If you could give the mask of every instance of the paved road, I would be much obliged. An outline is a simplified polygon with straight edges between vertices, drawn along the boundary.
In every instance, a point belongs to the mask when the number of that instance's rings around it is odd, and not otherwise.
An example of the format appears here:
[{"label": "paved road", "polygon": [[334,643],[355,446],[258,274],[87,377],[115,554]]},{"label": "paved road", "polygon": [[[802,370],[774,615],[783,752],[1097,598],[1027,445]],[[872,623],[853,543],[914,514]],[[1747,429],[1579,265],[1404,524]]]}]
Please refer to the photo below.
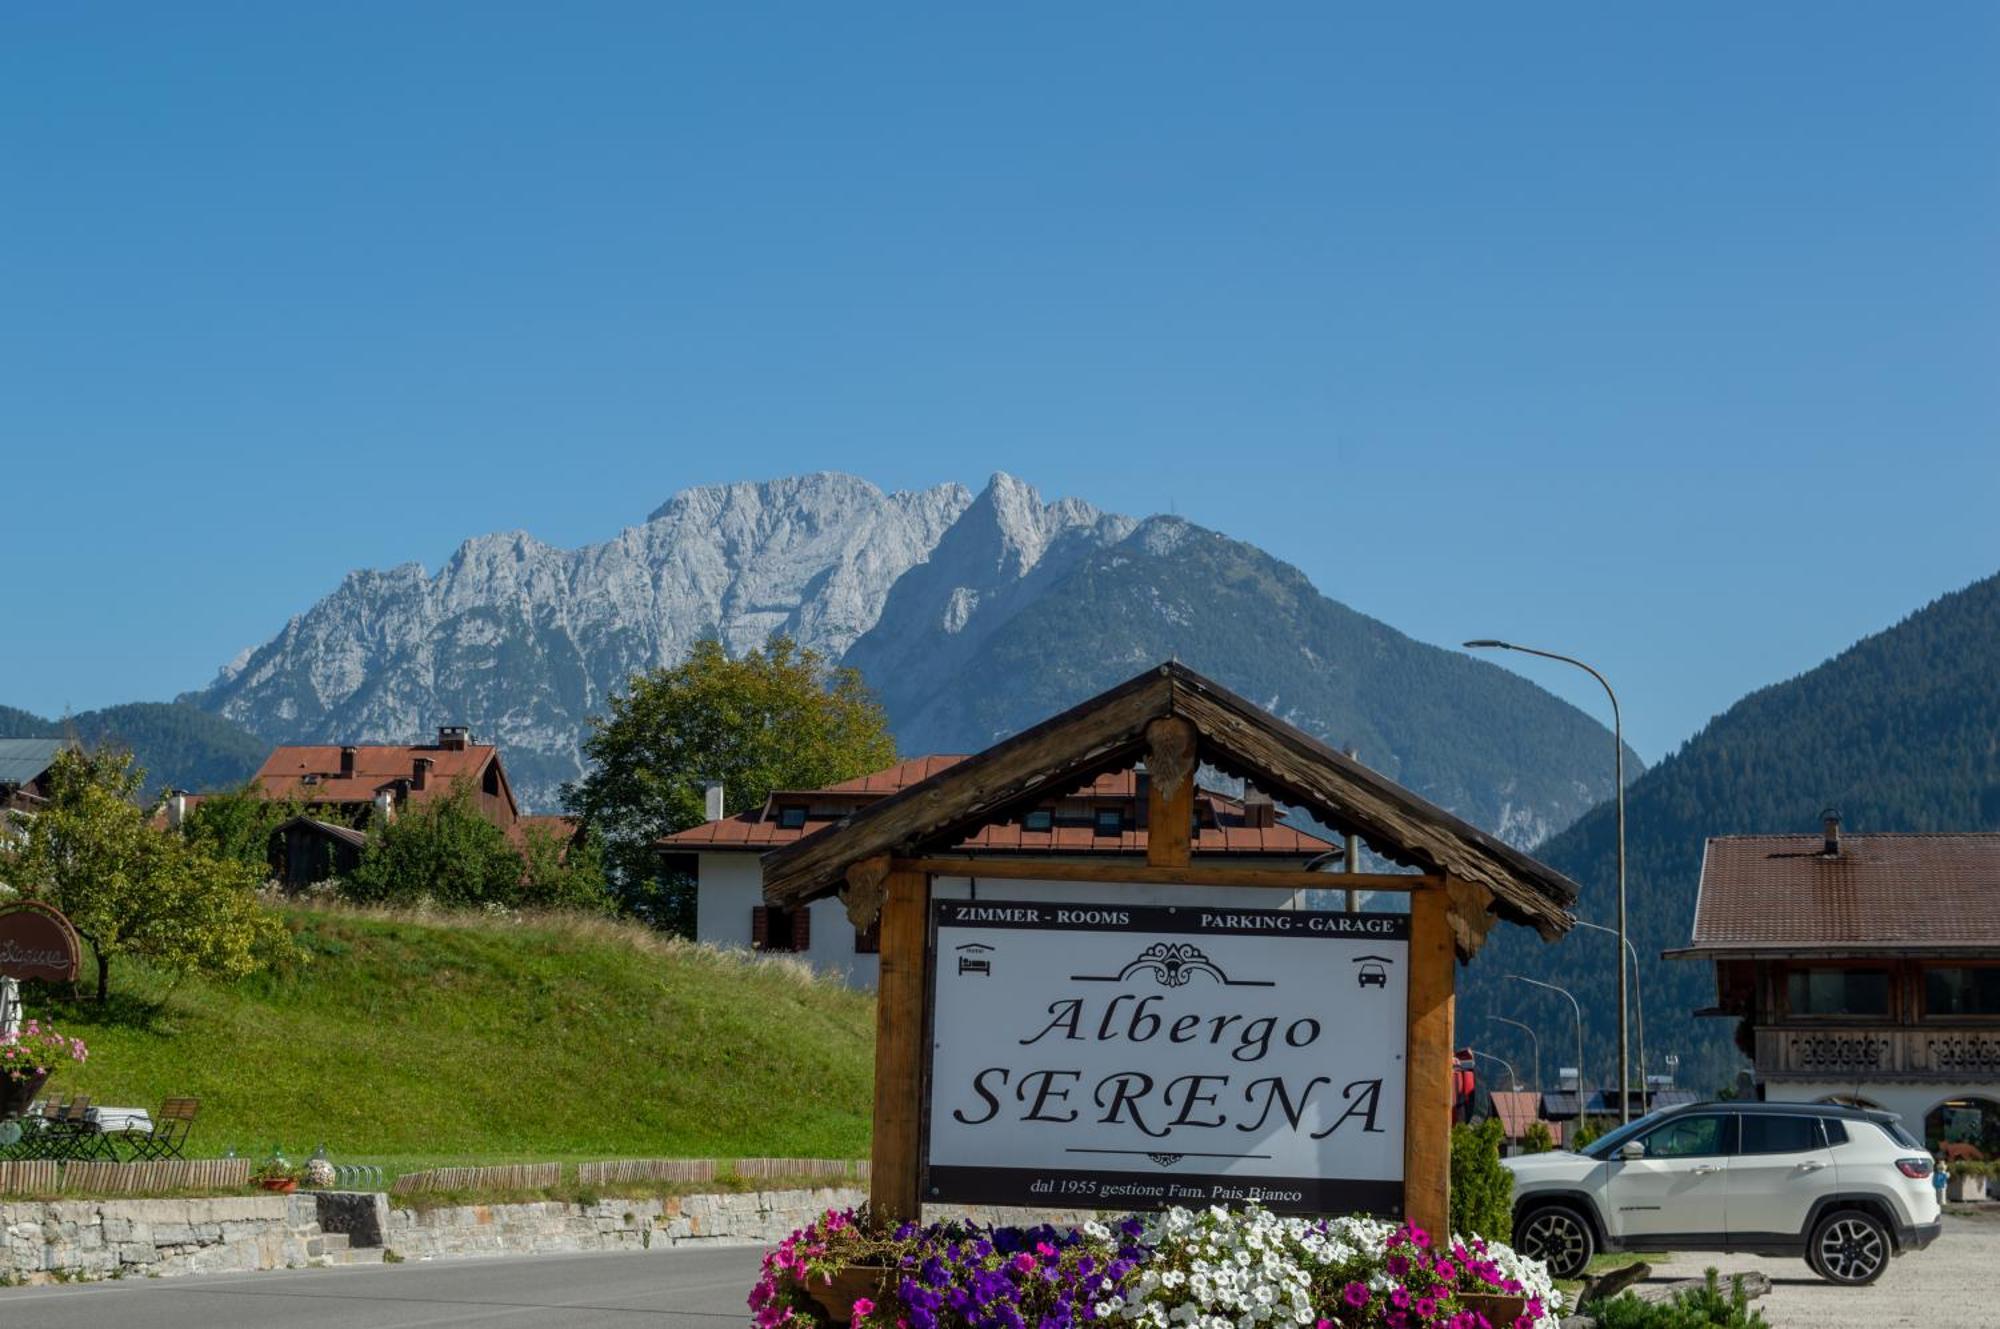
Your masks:
[{"label": "paved road", "polygon": [[1716,1254],[1681,1254],[1655,1264],[1656,1280],[1700,1277],[1706,1267],[1714,1266],[1723,1274],[1755,1270],[1768,1274],[1774,1283],[1770,1294],[1753,1302],[1775,1329],[1989,1329],[2000,1324],[2000,1283],[1994,1276],[2000,1268],[2000,1214],[1947,1214],[1943,1234],[1929,1249],[1897,1258],[1876,1284],[1863,1289],[1843,1289],[1819,1280],[1803,1261]]},{"label": "paved road", "polygon": [[755,1247],[504,1259],[481,1259],[164,1279],[139,1279],[70,1286],[0,1289],[0,1325],[37,1329],[252,1329],[280,1325],[287,1329],[435,1329],[464,1326],[480,1329],[627,1329],[681,1326],[690,1329],[748,1325],[745,1298],[756,1276],[759,1254]]},{"label": "paved road", "polygon": [[[665,1252],[457,1261],[0,1290],[0,1325],[53,1329],[353,1329],[532,1329],[629,1329],[658,1326],[704,1329],[747,1324],[744,1299],[756,1274],[758,1252],[750,1247]],[[1944,1234],[1929,1250],[1896,1260],[1878,1284],[1863,1290],[1841,1290],[1817,1280],[1802,1261],[1739,1256],[1680,1255],[1658,1264],[1657,1279],[1696,1277],[1711,1263],[1725,1272],[1759,1269],[1773,1277],[1774,1291],[1756,1303],[1775,1329],[1981,1329],[2000,1324],[2000,1214],[1948,1217]]]}]

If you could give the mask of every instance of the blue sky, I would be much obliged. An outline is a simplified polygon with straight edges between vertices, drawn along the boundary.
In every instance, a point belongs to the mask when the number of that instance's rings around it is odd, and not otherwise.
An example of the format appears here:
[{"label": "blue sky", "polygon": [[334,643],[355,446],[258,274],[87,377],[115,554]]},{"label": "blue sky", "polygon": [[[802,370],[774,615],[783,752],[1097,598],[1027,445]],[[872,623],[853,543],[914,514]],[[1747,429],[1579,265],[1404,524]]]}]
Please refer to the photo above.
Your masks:
[{"label": "blue sky", "polygon": [[[464,535],[519,527],[563,545],[602,540],[687,485],[840,468],[894,489],[1007,472],[1118,511],[1175,510],[1295,561],[1329,594],[1436,643],[1494,634],[1587,656],[1620,684],[1635,746],[1654,759],[1747,690],[1795,673],[1946,590],[1999,569],[2000,431],[2000,10],[1990,6],[1470,6],[1370,15],[1335,6],[225,5],[10,5],[0,22],[0,485],[8,571],[0,631],[0,701],[52,713],[191,689],[359,566],[441,561]],[[1592,706],[1589,681],[1525,661],[1530,676]]]}]

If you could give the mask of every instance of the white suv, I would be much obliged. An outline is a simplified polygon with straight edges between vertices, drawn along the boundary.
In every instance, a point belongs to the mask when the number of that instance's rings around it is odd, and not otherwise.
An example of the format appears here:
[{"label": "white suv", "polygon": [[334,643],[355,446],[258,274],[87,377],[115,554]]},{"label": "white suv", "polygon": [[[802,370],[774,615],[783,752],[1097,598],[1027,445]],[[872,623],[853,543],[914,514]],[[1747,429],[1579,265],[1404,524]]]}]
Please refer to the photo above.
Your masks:
[{"label": "white suv", "polygon": [[1933,1159],[1892,1114],[1821,1104],[1732,1102],[1696,1104],[1662,1110],[1609,1133],[1578,1153],[1560,1151],[1510,1157],[1502,1162],[1515,1176],[1514,1245],[1545,1262],[1557,1277],[1577,1277],[1600,1250],[1704,1250],[1802,1256],[1820,1276],[1834,1283],[1862,1286],[1878,1278],[1892,1256],[1929,1246],[1940,1230],[1941,1212],[1931,1178]]}]

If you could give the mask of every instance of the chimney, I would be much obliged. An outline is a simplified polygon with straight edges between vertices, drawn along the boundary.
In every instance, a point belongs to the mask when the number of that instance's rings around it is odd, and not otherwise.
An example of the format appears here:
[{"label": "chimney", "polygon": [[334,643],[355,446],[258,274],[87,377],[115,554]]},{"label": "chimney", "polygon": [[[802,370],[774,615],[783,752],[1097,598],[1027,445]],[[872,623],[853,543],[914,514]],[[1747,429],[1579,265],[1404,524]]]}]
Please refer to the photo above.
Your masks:
[{"label": "chimney", "polygon": [[185,824],[188,810],[188,795],[186,790],[174,789],[170,793],[167,803],[167,823],[170,828],[179,828]]},{"label": "chimney", "polygon": [[426,788],[429,773],[434,763],[432,757],[418,756],[413,759],[413,771],[411,781],[412,790],[422,790]]},{"label": "chimney", "polygon": [[1275,826],[1275,804],[1270,796],[1262,791],[1253,783],[1246,781],[1243,798],[1245,827],[1268,829]]},{"label": "chimney", "polygon": [[350,778],[354,775],[357,750],[353,745],[342,746],[339,771],[340,776],[344,778]]},{"label": "chimney", "polygon": [[1822,812],[1823,824],[1823,854],[1827,857],[1837,857],[1841,854],[1840,823],[1840,814],[1836,808],[1828,807]]},{"label": "chimney", "polygon": [[466,749],[470,738],[468,725],[446,725],[438,728],[437,747],[447,751],[462,751]]},{"label": "chimney", "polygon": [[724,783],[719,780],[704,781],[705,809],[706,820],[710,822],[721,821],[724,816]]},{"label": "chimney", "polygon": [[376,815],[380,817],[384,825],[394,822],[396,809],[394,787],[385,787],[377,791],[374,802]]}]

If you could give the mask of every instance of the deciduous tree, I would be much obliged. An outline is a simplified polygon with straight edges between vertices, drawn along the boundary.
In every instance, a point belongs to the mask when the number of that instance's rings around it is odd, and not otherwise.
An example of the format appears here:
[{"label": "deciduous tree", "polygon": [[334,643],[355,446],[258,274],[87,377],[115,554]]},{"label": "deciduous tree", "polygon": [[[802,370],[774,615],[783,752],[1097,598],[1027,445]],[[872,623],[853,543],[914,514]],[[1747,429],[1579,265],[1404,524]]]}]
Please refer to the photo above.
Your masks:
[{"label": "deciduous tree", "polygon": [[733,659],[716,640],[700,642],[681,665],[634,674],[624,694],[611,697],[609,715],[594,717],[584,749],[594,768],[584,780],[565,787],[565,801],[603,840],[615,882],[628,909],[659,924],[691,932],[693,915],[685,885],[663,881],[655,841],[704,820],[705,782],[721,780],[729,815],[762,804],[775,789],[820,787],[892,764],[896,753],[884,713],[855,670],[834,667],[819,654],[776,636],[763,648]]}]

